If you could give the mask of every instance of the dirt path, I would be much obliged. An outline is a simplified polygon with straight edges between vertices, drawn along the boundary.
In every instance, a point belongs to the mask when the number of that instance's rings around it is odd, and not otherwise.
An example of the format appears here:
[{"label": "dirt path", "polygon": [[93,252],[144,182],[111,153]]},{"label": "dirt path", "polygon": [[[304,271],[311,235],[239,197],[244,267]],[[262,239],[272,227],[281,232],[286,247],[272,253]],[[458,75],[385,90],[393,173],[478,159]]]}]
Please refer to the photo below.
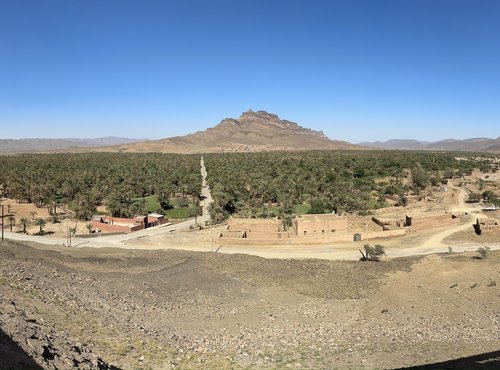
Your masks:
[{"label": "dirt path", "polygon": [[476,219],[485,216],[473,212],[473,206],[467,204],[465,200],[468,195],[465,189],[461,188],[453,187],[453,189],[458,190],[457,204],[454,208],[450,210],[454,213],[465,214],[470,214],[470,217],[467,217],[467,222],[463,224],[457,225],[457,226],[435,234],[426,239],[419,244],[418,249],[434,248],[441,247],[449,245],[442,242],[447,237],[455,233],[471,228],[473,223]]},{"label": "dirt path", "polygon": [[198,219],[203,223],[209,220],[210,216],[208,210],[209,205],[213,202],[213,201],[209,185],[208,185],[206,180],[207,176],[207,173],[205,165],[203,155],[200,162],[202,181],[202,190],[201,194],[204,198],[203,205],[202,203],[203,211],[203,215]]}]

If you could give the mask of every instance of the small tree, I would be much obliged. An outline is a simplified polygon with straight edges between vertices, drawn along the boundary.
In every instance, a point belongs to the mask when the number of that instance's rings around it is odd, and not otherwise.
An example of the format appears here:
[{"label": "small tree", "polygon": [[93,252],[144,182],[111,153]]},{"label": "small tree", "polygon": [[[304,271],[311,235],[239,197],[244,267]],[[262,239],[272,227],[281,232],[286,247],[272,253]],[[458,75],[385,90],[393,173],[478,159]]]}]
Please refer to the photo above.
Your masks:
[{"label": "small tree", "polygon": [[402,195],[399,198],[399,199],[396,205],[399,206],[401,206],[406,207],[408,204],[408,198],[406,196]]},{"label": "small tree", "polygon": [[217,224],[222,222],[229,217],[229,213],[225,211],[222,207],[220,207],[217,203],[213,202],[208,206],[208,210],[210,215],[211,223],[213,224]]},{"label": "small tree", "polygon": [[12,232],[12,229],[15,224],[16,224],[16,220],[14,216],[9,216],[8,219],[10,228],[10,232]]},{"label": "small tree", "polygon": [[27,233],[26,229],[29,224],[30,224],[30,220],[27,218],[24,217],[20,219],[19,224],[19,225],[23,227],[23,233]]},{"label": "small tree", "polygon": [[360,249],[360,252],[362,255],[361,261],[380,261],[380,256],[385,255],[385,250],[383,246],[378,244],[373,246],[369,245],[370,244],[365,244],[364,247],[365,253],[363,253]]},{"label": "small tree", "polygon": [[39,234],[42,235],[43,235],[43,228],[46,224],[46,222],[45,220],[41,218],[37,218],[35,221],[35,223],[38,227],[39,225]]},{"label": "small tree", "polygon": [[187,208],[189,205],[188,199],[183,197],[179,199],[178,202],[179,207],[183,208]]},{"label": "small tree", "polygon": [[415,167],[411,169],[411,176],[412,184],[415,190],[421,190],[426,188],[430,181],[429,175],[428,174],[425,170],[420,163],[417,163]]},{"label": "small tree", "polygon": [[283,224],[285,230],[288,230],[293,224],[294,212],[294,208],[291,202],[285,201],[283,205],[279,210],[279,217],[281,220]]},{"label": "small tree", "polygon": [[480,247],[477,249],[477,253],[479,254],[478,258],[481,259],[486,259],[491,248],[487,246],[483,246],[485,247]]},{"label": "small tree", "polygon": [[481,199],[481,195],[477,193],[470,193],[468,196],[467,202],[470,203],[475,203],[480,201]]}]

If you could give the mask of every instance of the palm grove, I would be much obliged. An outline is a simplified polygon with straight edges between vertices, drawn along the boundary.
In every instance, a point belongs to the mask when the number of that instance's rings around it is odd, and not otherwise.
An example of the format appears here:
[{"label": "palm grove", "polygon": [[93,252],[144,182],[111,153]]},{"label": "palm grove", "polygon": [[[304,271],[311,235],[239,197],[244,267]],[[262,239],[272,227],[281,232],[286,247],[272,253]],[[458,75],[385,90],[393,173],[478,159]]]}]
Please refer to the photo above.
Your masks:
[{"label": "palm grove", "polygon": [[86,154],[35,154],[0,157],[0,184],[3,184],[4,195],[19,202],[32,202],[38,207],[47,207],[49,214],[56,215],[58,207],[69,208],[77,219],[89,220],[96,211],[99,205],[104,204],[111,215],[115,217],[129,217],[145,213],[145,197],[149,195],[156,196],[162,209],[168,209],[170,197],[174,194],[192,197],[198,197],[201,185],[201,177],[199,167],[199,157],[168,154],[159,154],[90,153]]},{"label": "palm grove", "polygon": [[[347,213],[366,214],[371,210],[387,206],[385,196],[396,196],[400,205],[405,205],[409,193],[418,194],[430,186],[438,186],[453,177],[469,174],[476,168],[486,172],[496,170],[496,166],[483,155],[469,155],[468,160],[456,160],[453,153],[365,151],[358,152],[311,151],[307,152],[280,152],[208,154],[204,156],[214,202],[210,209],[212,220],[219,223],[231,215],[246,217],[279,217],[289,226],[295,213]],[[117,217],[132,217],[146,212],[145,197],[154,196],[160,206],[158,212],[169,210],[171,197],[179,195],[184,204],[188,198],[197,203],[201,189],[200,156],[151,153],[86,153],[82,154],[33,154],[0,157],[0,180],[6,197],[22,202],[32,202],[38,207],[47,207],[49,214],[56,214],[58,207],[68,208],[79,220],[89,220],[102,203],[111,215]],[[29,219],[22,221],[24,230]]]},{"label": "palm grove", "polygon": [[[446,183],[452,177],[470,174],[476,168],[486,172],[496,170],[496,165],[476,153],[468,155],[468,160],[457,160],[454,153],[411,152],[397,151],[345,151],[341,152],[329,151],[313,151],[309,152],[226,153],[205,155],[209,182],[215,202],[212,207],[212,214],[215,221],[220,221],[235,213],[243,217],[270,217],[279,216],[287,226],[296,212],[329,213],[334,211],[338,214],[348,213],[365,214],[371,210],[387,206],[386,196],[394,196],[399,199],[398,204],[406,205],[408,193],[419,194],[430,186],[439,186]],[[379,181],[385,177],[388,181]]]}]

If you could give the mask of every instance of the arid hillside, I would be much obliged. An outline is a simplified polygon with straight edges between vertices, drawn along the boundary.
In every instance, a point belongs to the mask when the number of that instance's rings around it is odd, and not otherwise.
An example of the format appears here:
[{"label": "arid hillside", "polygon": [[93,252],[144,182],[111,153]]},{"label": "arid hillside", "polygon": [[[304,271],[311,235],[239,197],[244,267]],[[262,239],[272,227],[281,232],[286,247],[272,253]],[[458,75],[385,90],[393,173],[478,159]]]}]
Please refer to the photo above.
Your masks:
[{"label": "arid hillside", "polygon": [[447,139],[434,142],[424,141],[398,139],[394,139],[383,142],[378,141],[374,142],[364,142],[357,144],[374,148],[394,150],[418,150],[459,151],[482,152],[489,152],[496,153],[500,152],[500,136],[495,139],[491,138],[472,138],[460,140],[452,139]]},{"label": "arid hillside", "polygon": [[136,139],[113,137],[104,137],[102,138],[82,139],[74,138],[62,138],[58,139],[36,138],[14,139],[0,139],[0,153],[12,154],[23,153],[49,152],[60,151],[67,151],[84,150],[81,148],[89,148],[116,145],[121,145],[141,141],[140,139]]},{"label": "arid hillside", "polygon": [[214,127],[181,137],[175,137],[116,146],[110,146],[97,149],[99,151],[142,152],[184,153],[223,152],[245,152],[285,150],[330,149],[358,149],[363,148],[343,141],[331,140],[321,132],[305,128],[291,121],[281,119],[276,115],[261,111],[256,112],[249,110],[236,119],[226,118]]},{"label": "arid hillside", "polygon": [[393,259],[380,262],[268,259],[253,256],[166,250],[157,251],[27,246],[6,241],[0,248],[0,368],[63,368],[138,368],[157,369],[180,368],[342,368],[370,369],[395,368],[438,363],[481,354],[481,364],[471,358],[450,363],[447,368],[498,369],[500,321],[499,252],[491,252],[486,260],[473,259],[474,254],[453,254]]}]

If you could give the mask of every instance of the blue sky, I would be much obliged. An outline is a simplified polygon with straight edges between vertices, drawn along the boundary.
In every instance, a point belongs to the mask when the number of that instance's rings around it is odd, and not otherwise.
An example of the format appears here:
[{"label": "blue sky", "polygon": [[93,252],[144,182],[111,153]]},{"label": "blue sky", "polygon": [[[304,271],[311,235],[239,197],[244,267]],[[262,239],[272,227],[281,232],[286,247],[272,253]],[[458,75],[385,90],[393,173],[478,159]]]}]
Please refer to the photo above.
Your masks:
[{"label": "blue sky", "polygon": [[186,134],[213,126],[226,117],[237,117],[247,109],[266,110],[310,128],[322,130],[331,138],[354,142],[403,138],[430,140],[487,136],[500,137],[500,1],[418,0],[275,1],[271,0],[194,1],[62,0],[0,0],[0,138],[41,137],[88,137],[115,136],[145,138],[158,138]]}]

